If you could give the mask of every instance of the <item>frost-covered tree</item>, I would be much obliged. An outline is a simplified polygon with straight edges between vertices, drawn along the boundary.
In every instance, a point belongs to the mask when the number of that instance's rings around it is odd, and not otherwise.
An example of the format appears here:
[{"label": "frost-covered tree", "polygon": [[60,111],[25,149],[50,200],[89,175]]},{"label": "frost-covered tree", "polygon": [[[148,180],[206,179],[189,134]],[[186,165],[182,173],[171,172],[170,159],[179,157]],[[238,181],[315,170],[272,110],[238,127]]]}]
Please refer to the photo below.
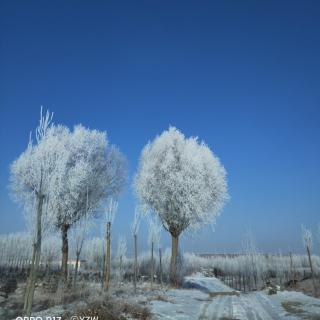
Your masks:
[{"label": "frost-covered tree", "polygon": [[58,235],[54,233],[54,234],[49,235],[44,238],[43,241],[41,253],[41,263],[45,266],[48,273],[49,273],[53,262],[57,262],[59,257],[60,249],[59,243],[59,239]]},{"label": "frost-covered tree", "polygon": [[145,211],[155,212],[159,217],[165,229],[172,235],[172,250],[170,280],[171,284],[177,285],[177,266],[178,240],[181,233],[187,230],[198,229],[203,225],[213,223],[228,197],[226,177],[226,172],[219,160],[212,152],[206,144],[193,137],[187,139],[177,128],[171,127],[165,131],[152,142],[147,144],[143,149],[138,170],[134,183],[134,188]]},{"label": "frost-covered tree", "polygon": [[314,293],[317,294],[317,287],[315,281],[314,274],[314,270],[311,256],[312,244],[312,234],[311,230],[307,229],[304,225],[301,226],[302,232],[302,238],[304,246],[307,252],[309,264],[311,272],[313,283],[314,289]]},{"label": "frost-covered tree", "polygon": [[1,234],[0,237],[0,267],[21,267],[29,265],[32,254],[32,244],[33,238],[32,240],[29,233],[23,233],[17,232],[19,233]]},{"label": "frost-covered tree", "polygon": [[86,263],[87,268],[92,270],[101,272],[103,269],[104,255],[105,239],[102,237],[97,237],[90,239],[85,242],[84,243],[82,251],[82,257],[86,260],[87,264]]},{"label": "frost-covered tree", "polygon": [[53,190],[50,203],[51,205],[50,209],[54,214],[56,227],[60,230],[62,238],[62,276],[65,281],[68,273],[67,267],[68,255],[68,232],[71,226],[78,221],[85,215],[93,215],[97,210],[105,199],[111,196],[118,195],[122,188],[126,179],[126,162],[122,154],[114,147],[108,145],[106,133],[88,129],[79,125],[63,139],[64,150],[59,162],[59,167],[55,174]]},{"label": "frost-covered tree", "polygon": [[118,202],[111,198],[112,199],[109,199],[108,203],[105,209],[106,229],[106,237],[105,256],[104,277],[104,289],[107,290],[109,289],[110,274],[111,268],[111,226],[114,220],[117,210],[118,206]]},{"label": "frost-covered tree", "polygon": [[91,208],[87,207],[87,213],[78,221],[75,224],[71,230],[72,233],[71,236],[75,253],[76,258],[75,269],[74,267],[73,286],[75,286],[76,285],[78,273],[80,257],[82,250],[84,242],[92,225],[91,221],[90,220],[90,209]]},{"label": "frost-covered tree", "polygon": [[242,244],[243,251],[245,256],[246,270],[248,282],[249,290],[251,290],[253,286],[253,282],[256,289],[257,289],[259,271],[257,266],[258,266],[259,255],[256,246],[255,241],[251,232],[252,231],[247,231],[247,232],[243,241]]},{"label": "frost-covered tree", "polygon": [[44,229],[47,227],[50,220],[46,215],[50,212],[46,209],[52,193],[52,180],[59,163],[59,159],[62,151],[60,137],[63,132],[60,127],[51,125],[53,115],[48,112],[43,116],[41,107],[40,122],[36,130],[36,143],[33,144],[31,137],[27,148],[11,165],[11,188],[17,200],[21,202],[24,206],[26,214],[30,223],[33,240],[33,255],[30,273],[28,280],[24,304],[24,310],[27,316],[30,316],[32,306],[35,287],[40,260],[41,250],[41,242]]},{"label": "frost-covered tree", "polygon": [[131,225],[131,232],[134,238],[134,292],[136,293],[137,282],[138,272],[138,256],[137,239],[139,228],[141,220],[141,212],[137,207],[135,208],[134,219]]},{"label": "frost-covered tree", "polygon": [[123,266],[125,262],[126,257],[127,247],[126,238],[122,236],[121,235],[118,239],[117,247],[116,258],[118,262],[118,266],[119,280],[122,281],[123,277]]},{"label": "frost-covered tree", "polygon": [[148,239],[148,243],[150,247],[151,251],[151,268],[150,273],[151,285],[151,289],[153,288],[154,276],[154,269],[155,264],[154,259],[154,246],[159,245],[161,232],[162,227],[157,218],[155,217],[150,217],[148,223],[148,232],[149,230]]}]

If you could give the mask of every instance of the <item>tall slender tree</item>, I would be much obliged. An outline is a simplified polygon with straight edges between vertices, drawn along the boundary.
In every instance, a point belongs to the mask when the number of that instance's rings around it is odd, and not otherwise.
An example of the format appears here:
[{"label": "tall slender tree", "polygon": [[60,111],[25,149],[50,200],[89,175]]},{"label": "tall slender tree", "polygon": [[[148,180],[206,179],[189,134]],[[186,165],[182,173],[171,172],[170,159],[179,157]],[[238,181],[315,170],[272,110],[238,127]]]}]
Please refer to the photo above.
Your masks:
[{"label": "tall slender tree", "polygon": [[104,277],[104,289],[107,290],[109,289],[110,276],[111,266],[111,227],[115,217],[116,211],[117,213],[118,204],[115,200],[111,198],[108,203],[107,207],[105,208],[106,228],[106,237],[105,256]]},{"label": "tall slender tree", "polygon": [[116,257],[118,261],[118,265],[119,281],[122,282],[123,278],[123,264],[125,263],[127,248],[126,238],[122,236],[121,235],[118,239],[117,250]]},{"label": "tall slender tree", "polygon": [[151,289],[153,289],[153,287],[155,271],[154,250],[156,246],[159,246],[160,238],[161,231],[162,227],[161,223],[158,221],[157,217],[151,217],[149,218],[148,225],[148,229],[149,233],[148,237],[148,241],[151,251],[151,256],[150,273]]},{"label": "tall slender tree", "polygon": [[313,281],[314,293],[316,296],[317,292],[317,286],[315,280],[313,263],[312,262],[311,249],[312,251],[312,234],[311,230],[307,229],[306,227],[302,225],[301,227],[302,229],[302,238],[304,246],[307,252],[310,269],[311,273],[312,281]]},{"label": "tall slender tree", "polygon": [[90,229],[92,225],[90,218],[90,212],[89,203],[87,203],[87,211],[85,215],[75,224],[72,230],[71,239],[72,240],[75,252],[76,260],[74,271],[73,280],[73,286],[75,287],[76,285],[79,267],[80,257],[85,240],[88,235]]},{"label": "tall slender tree", "polygon": [[133,236],[134,240],[134,291],[136,294],[137,288],[138,268],[138,245],[137,240],[139,229],[141,218],[141,212],[137,207],[135,208],[134,219],[131,225],[131,232]]},{"label": "tall slender tree", "polygon": [[36,143],[34,144],[30,136],[28,147],[11,165],[11,188],[17,200],[23,203],[25,210],[27,219],[33,238],[33,257],[24,302],[24,310],[27,316],[30,316],[31,312],[41,253],[41,245],[43,233],[50,224],[51,218],[49,216],[50,211],[47,210],[52,192],[52,181],[60,161],[59,159],[62,152],[60,137],[66,134],[65,130],[51,124],[53,115],[47,112],[44,116],[41,109],[40,121],[36,131]]}]

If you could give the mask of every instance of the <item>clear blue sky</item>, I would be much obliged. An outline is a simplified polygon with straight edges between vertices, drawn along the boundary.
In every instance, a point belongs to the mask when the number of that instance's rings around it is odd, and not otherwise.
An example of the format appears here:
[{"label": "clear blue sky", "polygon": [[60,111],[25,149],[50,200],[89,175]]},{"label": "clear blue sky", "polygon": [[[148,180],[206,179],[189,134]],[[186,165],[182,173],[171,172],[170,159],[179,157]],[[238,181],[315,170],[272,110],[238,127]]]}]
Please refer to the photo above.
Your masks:
[{"label": "clear blue sky", "polygon": [[40,104],[55,112],[54,121],[70,126],[80,123],[89,127],[107,131],[111,142],[117,144],[129,160],[130,180],[121,200],[114,230],[115,235],[129,233],[128,223],[132,220],[134,205],[131,185],[141,149],[147,142],[170,125],[176,126],[187,135],[196,135],[205,141],[221,159],[227,169],[231,199],[218,220],[215,233],[208,229],[191,239],[183,238],[182,243],[184,250],[229,252],[238,251],[245,231],[251,229],[260,248],[265,251],[301,250],[300,223],[315,228],[320,219],[320,105],[320,1],[79,1],[10,1],[0,3],[0,140],[1,146],[0,169],[0,233],[24,230],[24,225],[21,210],[8,196],[9,164],[25,149],[30,131],[38,124]]}]

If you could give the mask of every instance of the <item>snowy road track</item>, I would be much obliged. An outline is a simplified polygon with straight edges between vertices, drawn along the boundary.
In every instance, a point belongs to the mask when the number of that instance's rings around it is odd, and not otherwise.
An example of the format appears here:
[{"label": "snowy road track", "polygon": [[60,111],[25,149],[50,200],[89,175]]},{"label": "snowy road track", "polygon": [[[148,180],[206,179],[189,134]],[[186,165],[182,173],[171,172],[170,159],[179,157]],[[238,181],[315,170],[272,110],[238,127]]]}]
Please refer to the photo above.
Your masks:
[{"label": "snowy road track", "polygon": [[[162,301],[152,301],[152,312],[156,319],[162,319],[171,320],[175,319],[224,320],[283,320],[306,319],[313,318],[315,315],[320,317],[320,300],[306,296],[301,293],[295,292],[283,292],[270,296],[263,291],[244,294],[237,294],[231,289],[215,278],[206,278],[199,275],[192,277],[187,277],[184,286],[192,289],[170,290],[165,293],[170,302]],[[294,315],[287,312],[280,303],[289,301],[300,301],[301,305],[301,310]]]},{"label": "snowy road track", "polygon": [[[284,317],[284,316],[279,315],[279,311],[275,307],[269,299],[257,293],[258,294],[253,294],[237,296],[217,296],[210,301],[206,303],[200,307],[200,314],[198,318],[199,320],[216,319],[232,319],[265,320],[271,320],[284,319]],[[288,319],[287,315],[285,318]]]}]

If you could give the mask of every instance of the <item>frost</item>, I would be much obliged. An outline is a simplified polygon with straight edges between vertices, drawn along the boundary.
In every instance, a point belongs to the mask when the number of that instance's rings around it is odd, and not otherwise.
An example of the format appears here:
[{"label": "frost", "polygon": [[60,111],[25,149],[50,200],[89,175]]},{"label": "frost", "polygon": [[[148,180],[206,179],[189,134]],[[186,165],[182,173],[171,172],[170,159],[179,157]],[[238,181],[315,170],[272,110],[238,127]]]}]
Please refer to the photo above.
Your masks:
[{"label": "frost", "polygon": [[166,230],[179,234],[185,229],[194,230],[204,224],[213,223],[223,205],[228,198],[226,176],[226,172],[219,160],[203,142],[199,143],[197,138],[185,138],[183,134],[174,127],[170,127],[168,131],[165,131],[152,142],[147,144],[142,152],[139,169],[134,181],[135,190],[145,211],[151,210],[159,216]]}]

